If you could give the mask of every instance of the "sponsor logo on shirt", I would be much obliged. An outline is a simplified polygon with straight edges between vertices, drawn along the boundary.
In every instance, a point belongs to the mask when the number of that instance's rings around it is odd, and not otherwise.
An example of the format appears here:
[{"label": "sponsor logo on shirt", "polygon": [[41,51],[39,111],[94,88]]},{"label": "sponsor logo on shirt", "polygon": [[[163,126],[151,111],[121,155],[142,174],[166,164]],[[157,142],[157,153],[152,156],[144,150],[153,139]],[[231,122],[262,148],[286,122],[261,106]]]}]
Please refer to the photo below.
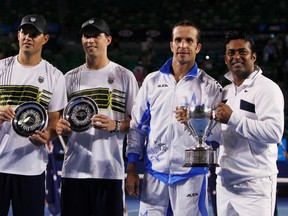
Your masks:
[{"label": "sponsor logo on shirt", "polygon": [[164,87],[168,87],[168,85],[166,84],[158,84],[158,87],[161,87],[159,88]]},{"label": "sponsor logo on shirt", "polygon": [[114,77],[108,77],[108,83],[111,84],[114,82]]},{"label": "sponsor logo on shirt", "polygon": [[197,193],[190,193],[192,194],[187,194],[186,198],[187,197],[194,197],[200,195]]},{"label": "sponsor logo on shirt", "polygon": [[45,82],[44,81],[44,77],[40,76],[38,78],[38,82],[41,83]]}]

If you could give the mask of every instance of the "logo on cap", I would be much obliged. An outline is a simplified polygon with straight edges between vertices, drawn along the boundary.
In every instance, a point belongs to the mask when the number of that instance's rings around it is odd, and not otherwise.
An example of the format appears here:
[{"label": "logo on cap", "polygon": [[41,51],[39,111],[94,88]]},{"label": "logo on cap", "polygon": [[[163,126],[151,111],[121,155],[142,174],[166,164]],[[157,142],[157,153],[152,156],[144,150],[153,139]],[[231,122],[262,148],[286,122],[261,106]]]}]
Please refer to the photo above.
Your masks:
[{"label": "logo on cap", "polygon": [[35,17],[31,17],[30,20],[31,22],[35,22],[36,20],[36,18]]},{"label": "logo on cap", "polygon": [[92,18],[90,21],[89,19],[89,24],[93,24],[94,22],[94,20]]}]

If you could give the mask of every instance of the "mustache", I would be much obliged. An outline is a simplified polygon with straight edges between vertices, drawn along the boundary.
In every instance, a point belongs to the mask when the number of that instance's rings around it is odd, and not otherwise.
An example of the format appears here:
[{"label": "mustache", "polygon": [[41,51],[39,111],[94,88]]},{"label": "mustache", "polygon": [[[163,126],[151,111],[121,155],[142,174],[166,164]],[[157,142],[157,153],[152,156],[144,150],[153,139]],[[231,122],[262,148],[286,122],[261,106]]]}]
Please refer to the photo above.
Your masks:
[{"label": "mustache", "polygon": [[230,64],[231,63],[233,65],[238,63],[243,64],[246,62],[242,60],[231,60]]}]

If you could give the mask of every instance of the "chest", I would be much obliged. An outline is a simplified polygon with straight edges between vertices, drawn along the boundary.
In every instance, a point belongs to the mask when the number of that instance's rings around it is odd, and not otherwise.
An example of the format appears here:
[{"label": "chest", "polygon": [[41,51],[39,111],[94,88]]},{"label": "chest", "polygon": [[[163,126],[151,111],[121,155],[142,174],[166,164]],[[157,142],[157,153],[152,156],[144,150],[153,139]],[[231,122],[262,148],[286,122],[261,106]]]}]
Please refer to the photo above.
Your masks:
[{"label": "chest", "polygon": [[246,116],[250,118],[255,119],[257,118],[256,110],[257,106],[257,89],[249,88],[250,87],[239,89],[232,87],[234,86],[229,86],[231,87],[225,89],[223,94],[224,96],[223,101],[232,108],[233,111],[237,111],[242,116]]}]

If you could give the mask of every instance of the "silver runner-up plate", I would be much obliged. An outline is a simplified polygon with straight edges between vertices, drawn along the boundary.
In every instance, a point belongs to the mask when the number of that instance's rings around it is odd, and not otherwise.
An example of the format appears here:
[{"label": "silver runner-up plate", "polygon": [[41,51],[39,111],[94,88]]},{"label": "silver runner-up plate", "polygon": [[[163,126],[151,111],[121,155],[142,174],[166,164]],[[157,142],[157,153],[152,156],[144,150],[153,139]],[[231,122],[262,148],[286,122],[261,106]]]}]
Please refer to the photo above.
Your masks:
[{"label": "silver runner-up plate", "polygon": [[85,131],[87,130],[92,126],[91,121],[92,116],[98,113],[98,107],[94,100],[88,97],[84,96],[79,96],[71,99],[68,103],[64,110],[63,115],[64,119],[68,121],[70,123],[70,127],[72,131],[79,132]]},{"label": "silver runner-up plate", "polygon": [[46,111],[43,106],[38,103],[34,102],[25,102],[18,106],[15,110],[15,116],[12,121],[12,125],[15,132],[20,135],[26,137],[28,137],[36,132],[36,130],[42,131],[46,128],[48,120],[48,116]]}]

